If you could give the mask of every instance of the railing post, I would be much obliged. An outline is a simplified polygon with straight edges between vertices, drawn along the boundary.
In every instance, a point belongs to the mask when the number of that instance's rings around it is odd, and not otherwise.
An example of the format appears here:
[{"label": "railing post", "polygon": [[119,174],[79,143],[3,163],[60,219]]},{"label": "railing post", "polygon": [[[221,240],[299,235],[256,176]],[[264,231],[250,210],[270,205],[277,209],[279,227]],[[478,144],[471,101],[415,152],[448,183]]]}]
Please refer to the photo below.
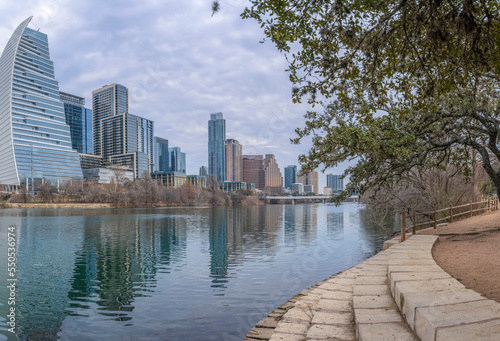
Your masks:
[{"label": "railing post", "polygon": [[434,215],[433,213],[434,219],[434,224],[433,228],[436,229],[437,229],[437,214],[435,209],[434,211]]},{"label": "railing post", "polygon": [[488,200],[488,213],[491,209],[491,198],[489,195]]},{"label": "railing post", "polygon": [[471,200],[470,205],[470,216],[472,219],[473,213],[473,205]]},{"label": "railing post", "polygon": [[407,213],[403,212],[401,214],[401,242],[405,241],[406,237],[405,235],[406,233],[406,214]]},{"label": "railing post", "polygon": [[412,219],[413,226],[412,224],[412,235],[415,235],[416,233],[416,213],[414,209]]},{"label": "railing post", "polygon": [[452,223],[453,223],[453,206],[450,205],[449,213],[450,217],[448,218],[450,218],[449,222]]}]

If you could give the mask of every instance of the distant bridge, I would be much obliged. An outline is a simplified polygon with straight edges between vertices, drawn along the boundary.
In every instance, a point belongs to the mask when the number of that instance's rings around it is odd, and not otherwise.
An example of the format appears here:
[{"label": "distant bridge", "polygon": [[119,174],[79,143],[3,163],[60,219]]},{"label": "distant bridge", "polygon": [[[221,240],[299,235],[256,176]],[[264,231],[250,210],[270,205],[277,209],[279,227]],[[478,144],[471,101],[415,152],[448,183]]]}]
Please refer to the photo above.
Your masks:
[{"label": "distant bridge", "polygon": [[[294,204],[298,201],[320,201],[324,203],[330,202],[331,196],[327,196],[321,195],[323,196],[265,196],[264,198],[266,202],[272,202],[279,201],[290,202]],[[349,202],[355,202],[359,201],[359,197],[357,196],[351,196],[344,201]]]}]

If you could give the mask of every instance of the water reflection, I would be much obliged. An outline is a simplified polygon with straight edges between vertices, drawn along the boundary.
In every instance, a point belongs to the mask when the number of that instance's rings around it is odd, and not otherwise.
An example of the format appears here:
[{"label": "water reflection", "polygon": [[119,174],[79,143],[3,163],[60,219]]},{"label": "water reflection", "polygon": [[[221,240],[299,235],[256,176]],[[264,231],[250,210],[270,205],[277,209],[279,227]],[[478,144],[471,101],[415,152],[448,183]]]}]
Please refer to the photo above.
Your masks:
[{"label": "water reflection", "polygon": [[[101,340],[156,339],[182,340],[241,340],[247,330],[270,310],[302,289],[354,264],[380,249],[385,234],[368,224],[356,204],[337,207],[326,205],[269,205],[246,207],[102,210],[0,210],[1,234],[10,223],[18,227],[19,239],[19,300],[18,337],[22,340],[88,339]],[[7,335],[5,322],[7,293],[3,284],[0,290],[0,334]],[[5,256],[0,252],[0,279],[5,283]],[[319,247],[329,249],[317,256]],[[5,242],[0,237],[0,248],[6,248]]]},{"label": "water reflection", "polygon": [[[349,216],[348,214],[344,215],[344,212],[327,212],[327,234],[329,238],[339,239],[339,240],[343,239],[344,235],[344,226],[349,224],[348,220]],[[346,218],[346,223],[344,223],[344,217]]]}]

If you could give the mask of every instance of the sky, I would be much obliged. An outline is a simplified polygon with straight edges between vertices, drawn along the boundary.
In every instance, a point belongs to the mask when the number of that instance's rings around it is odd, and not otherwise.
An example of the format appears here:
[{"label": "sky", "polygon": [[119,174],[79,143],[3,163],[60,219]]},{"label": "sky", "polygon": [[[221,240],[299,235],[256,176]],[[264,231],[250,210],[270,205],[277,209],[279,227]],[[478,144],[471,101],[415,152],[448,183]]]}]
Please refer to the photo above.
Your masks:
[{"label": "sky", "polygon": [[[86,98],[87,107],[91,108],[91,92],[107,84],[118,83],[129,88],[129,112],[154,121],[154,135],[169,139],[169,147],[180,147],[186,154],[188,174],[198,174],[199,166],[208,165],[208,121],[211,113],[222,112],[226,121],[226,137],[238,140],[243,146],[243,154],[274,154],[284,176],[283,168],[289,165],[298,165],[297,157],[309,150],[308,140],[300,145],[292,145],[289,140],[296,136],[294,130],[304,124],[303,114],[310,109],[307,104],[292,104],[291,85],[286,71],[287,63],[284,55],[279,53],[270,41],[262,43],[263,31],[256,21],[240,19],[240,14],[249,4],[247,0],[220,0],[221,10],[212,17],[211,0],[145,0],[141,1],[119,0],[17,0],[0,2],[0,47],[2,51],[16,27],[26,18],[33,16],[30,28],[37,29],[48,35],[50,52],[60,90]],[[320,191],[326,184],[325,175],[320,173]],[[343,168],[329,169],[325,173],[341,174]]]}]

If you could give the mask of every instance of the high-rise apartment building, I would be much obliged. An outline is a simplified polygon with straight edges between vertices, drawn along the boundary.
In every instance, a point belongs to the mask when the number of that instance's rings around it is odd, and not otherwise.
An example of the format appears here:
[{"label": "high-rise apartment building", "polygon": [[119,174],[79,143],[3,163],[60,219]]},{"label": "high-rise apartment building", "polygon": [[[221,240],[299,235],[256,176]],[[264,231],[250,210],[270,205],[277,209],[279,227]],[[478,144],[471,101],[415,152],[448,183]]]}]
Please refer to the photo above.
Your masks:
[{"label": "high-rise apartment building", "polygon": [[31,20],[31,16],[18,26],[9,40],[0,58],[0,183],[5,190],[16,190],[21,183],[28,182],[32,174],[34,179],[44,179],[54,182],[72,179],[82,179],[82,172],[77,152],[72,149],[70,129],[65,119],[64,107],[59,96],[59,86],[54,74],[54,67],[49,55],[49,47],[47,35],[26,27]]},{"label": "high-rise apartment building", "polygon": [[284,183],[284,187],[291,190],[292,188],[292,184],[296,183],[297,181],[297,166],[295,165],[290,165],[286,167],[285,167],[284,171],[285,175]]},{"label": "high-rise apartment building", "polygon": [[326,177],[327,183],[327,187],[331,187],[334,192],[338,192],[342,191],[344,187],[343,182],[343,180],[340,175],[338,175],[328,174]]},{"label": "high-rise apartment building", "polygon": [[102,156],[101,125],[101,120],[117,115],[127,113],[129,112],[128,107],[128,90],[124,85],[114,84],[103,86],[103,87],[92,92],[93,127],[93,154]]},{"label": "high-rise apartment building", "polygon": [[128,89],[122,85],[118,84],[112,84],[93,91],[93,139],[94,143],[93,147],[94,155],[101,156],[104,160],[116,165],[127,166],[133,169],[135,178],[141,177],[144,172],[151,173],[151,164],[154,164],[154,122],[139,116],[128,113]]},{"label": "high-rise apartment building", "polygon": [[174,148],[169,148],[170,158],[170,171],[175,172],[186,173],[186,154],[182,152],[181,153],[181,148],[177,147],[172,147]]},{"label": "high-rise apartment building", "polygon": [[148,169],[140,169],[137,175],[141,175],[144,170],[149,171],[149,164],[151,163],[153,151],[153,141],[154,125],[153,121],[134,115],[128,113],[124,113],[106,118],[101,120],[101,135],[100,139],[101,143],[101,156],[106,159],[120,155],[139,152],[145,154],[148,159]]},{"label": "high-rise apartment building", "polygon": [[60,92],[60,100],[63,102],[66,122],[69,125],[72,145],[72,148],[79,153],[92,154],[92,110],[85,107],[85,99],[81,97],[62,92]]},{"label": "high-rise apartment building", "polygon": [[225,121],[221,112],[217,113],[212,113],[208,122],[208,173],[215,176],[218,182],[222,182],[226,179],[225,174],[225,152],[226,130]]},{"label": "high-rise apartment building", "polygon": [[313,192],[317,195],[319,195],[319,191],[318,172],[314,170],[312,171],[299,176],[298,174],[297,179],[297,183],[301,183],[304,185],[313,185]]},{"label": "high-rise apartment building", "polygon": [[208,167],[206,166],[201,166],[199,170],[199,176],[202,176],[208,179]]},{"label": "high-rise apartment building", "polygon": [[242,149],[242,145],[236,140],[232,139],[227,139],[225,145],[225,160],[226,164],[225,171],[225,181],[239,182],[243,181]]},{"label": "high-rise apartment building", "polygon": [[168,140],[160,137],[154,137],[153,154],[154,159],[153,162],[153,172],[164,172],[169,171],[169,163],[170,155],[168,149]]},{"label": "high-rise apartment building", "polygon": [[265,181],[265,188],[277,188],[282,189],[283,185],[283,178],[280,170],[276,160],[274,154],[266,154],[264,159]]},{"label": "high-rise apartment building", "polygon": [[243,182],[255,184],[255,188],[262,190],[265,188],[266,182],[266,176],[264,166],[264,160],[262,155],[243,155]]}]

